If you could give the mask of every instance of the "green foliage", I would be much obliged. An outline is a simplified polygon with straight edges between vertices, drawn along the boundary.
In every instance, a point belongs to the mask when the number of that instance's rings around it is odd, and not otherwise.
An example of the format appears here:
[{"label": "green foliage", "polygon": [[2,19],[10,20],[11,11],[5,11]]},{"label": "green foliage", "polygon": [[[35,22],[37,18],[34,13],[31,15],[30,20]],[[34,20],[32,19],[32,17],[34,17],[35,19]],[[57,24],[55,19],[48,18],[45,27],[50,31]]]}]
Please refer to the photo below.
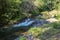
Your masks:
[{"label": "green foliage", "polygon": [[[60,34],[60,29],[58,29],[52,28],[48,30],[39,36],[40,39],[43,40],[56,40],[52,37],[55,37]],[[58,36],[57,38],[59,39]]]},{"label": "green foliage", "polygon": [[37,0],[40,2],[39,6],[39,10],[42,11],[47,11],[45,10],[50,11],[56,9],[56,10],[60,9],[60,4],[59,0]]},{"label": "green foliage", "polygon": [[60,4],[59,0],[52,0],[53,8],[57,10],[59,10],[60,8],[59,9]]},{"label": "green foliage", "polygon": [[51,23],[50,26],[57,29],[60,29],[60,22],[53,22],[55,23]]},{"label": "green foliage", "polygon": [[57,13],[55,17],[56,18],[59,20],[60,20],[60,15],[57,10]]},{"label": "green foliage", "polygon": [[[0,12],[1,14],[0,15],[2,15],[0,16],[1,20],[3,20],[3,22],[6,22],[6,23],[9,22],[10,23],[12,21],[12,23],[16,22],[18,20],[22,19],[22,18],[27,17],[26,15],[29,15],[29,12],[33,16],[37,14],[40,14],[42,11],[49,11],[49,10],[53,10],[53,9],[60,9],[60,3],[59,0],[36,0],[36,1],[33,1],[33,0],[30,1],[28,0],[28,1],[26,0],[25,2],[24,0],[5,0],[5,1],[2,1],[2,0],[0,1],[1,5],[0,5],[1,12]],[[25,13],[24,10],[27,11],[26,14],[24,14]],[[33,3],[36,2],[36,5]],[[3,2],[2,4],[1,2]],[[1,7],[3,5],[3,7]],[[4,18],[5,20],[3,20]],[[35,6],[38,5],[38,6]],[[2,8],[4,8],[2,9]],[[5,9],[3,10],[3,9]],[[30,10],[28,11],[28,10]],[[32,1],[33,1],[33,2]],[[4,4],[4,5],[3,4]],[[57,16],[58,17],[58,16]]]},{"label": "green foliage", "polygon": [[[17,21],[29,16],[30,13],[32,17],[33,16],[41,13],[43,14],[40,18],[46,19],[51,18],[51,14],[50,16],[48,12],[53,10],[57,10],[57,12],[58,12],[59,9],[60,11],[60,0],[35,0],[37,1],[29,0],[0,0],[0,27],[1,25],[4,26],[7,24],[13,24],[14,22],[18,22]],[[44,28],[37,27],[36,28],[32,28],[28,30],[28,33],[33,35],[35,37],[41,34],[42,34],[50,28],[45,28],[47,25],[44,25]],[[60,22],[55,22],[50,24],[49,23],[48,27],[52,27],[56,29],[60,29]],[[55,18],[58,18],[56,19],[60,20],[60,14],[58,14],[60,13],[56,13]],[[25,40],[27,39],[23,36],[19,38],[21,39],[19,40]],[[3,30],[7,30],[7,28],[5,29],[1,29]],[[56,31],[57,30],[53,31],[52,32],[52,33]],[[36,2],[36,4],[33,3]],[[49,30],[48,32],[50,32]],[[53,14],[52,13],[52,15],[53,15]]]},{"label": "green foliage", "polygon": [[46,28],[34,27],[36,28],[32,28],[28,30],[28,33],[33,35],[34,37],[38,36],[38,35],[43,33],[49,29],[48,27],[46,30]]},{"label": "green foliage", "polygon": [[52,7],[51,0],[38,0],[40,3],[39,10],[41,11],[45,11],[48,10],[46,11],[52,10]]},{"label": "green foliage", "polygon": [[19,40],[26,40],[26,37],[22,36],[21,36]]},{"label": "green foliage", "polygon": [[[25,16],[21,13],[20,6],[19,6],[21,2],[20,0],[13,0],[13,1],[12,0],[8,0],[7,2],[10,2],[7,4],[7,14],[9,19],[11,19],[12,20],[17,18],[24,18],[22,16]],[[21,15],[23,15],[21,16]]]},{"label": "green foliage", "polygon": [[[22,20],[20,19],[25,18],[25,14],[24,16],[21,11],[20,4],[22,1],[20,0],[7,0],[3,1],[1,0],[2,3],[1,4],[2,8],[1,9],[0,16],[1,14],[0,18],[1,20],[0,21],[3,21],[0,23],[1,25],[6,24],[12,24],[18,20]],[[3,6],[2,7],[2,5],[3,5]],[[12,21],[12,22],[11,23],[11,21]]]},{"label": "green foliage", "polygon": [[42,30],[41,28],[32,28],[27,32],[33,35],[34,36],[38,36],[38,34],[40,34]]}]

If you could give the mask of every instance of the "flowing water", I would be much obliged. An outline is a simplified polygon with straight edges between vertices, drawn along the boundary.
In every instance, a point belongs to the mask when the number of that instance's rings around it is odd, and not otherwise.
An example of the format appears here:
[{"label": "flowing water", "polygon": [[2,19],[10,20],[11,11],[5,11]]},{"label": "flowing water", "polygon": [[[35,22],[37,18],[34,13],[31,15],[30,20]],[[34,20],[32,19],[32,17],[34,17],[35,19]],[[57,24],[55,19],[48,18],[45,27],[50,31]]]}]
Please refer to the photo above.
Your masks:
[{"label": "flowing water", "polygon": [[[21,27],[26,28],[30,26],[33,27],[42,26],[44,24],[48,24],[49,22],[43,19],[38,19],[28,18],[24,20],[25,21],[14,25],[13,24],[13,28],[23,28]],[[19,37],[15,39],[15,40],[19,40]],[[31,36],[27,36],[30,38],[33,37],[34,36],[29,37]],[[32,38],[32,39],[32,40],[34,39]],[[30,40],[31,40],[31,39],[30,39]]]},{"label": "flowing water", "polygon": [[[11,32],[12,30],[16,30],[15,31],[19,29],[20,28],[22,28],[26,30],[30,27],[35,27],[39,26],[40,27],[44,24],[48,24],[49,22],[44,19],[32,18],[27,18],[25,19],[21,22],[17,23],[19,24],[10,25],[12,26],[5,31],[6,32]],[[18,38],[14,39],[17,40],[18,40]]]}]

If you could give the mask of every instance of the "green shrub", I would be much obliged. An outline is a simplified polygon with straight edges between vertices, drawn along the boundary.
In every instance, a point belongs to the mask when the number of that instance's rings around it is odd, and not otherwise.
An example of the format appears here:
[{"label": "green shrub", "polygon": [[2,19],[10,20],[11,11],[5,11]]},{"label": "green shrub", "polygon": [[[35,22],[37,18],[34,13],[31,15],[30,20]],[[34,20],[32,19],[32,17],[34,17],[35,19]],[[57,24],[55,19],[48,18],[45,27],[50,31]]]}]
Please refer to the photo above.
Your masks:
[{"label": "green shrub", "polygon": [[36,28],[32,28],[28,30],[28,34],[32,34],[34,37],[38,36],[38,35],[43,33],[49,29],[50,28],[46,28],[34,27]]},{"label": "green shrub", "polygon": [[40,34],[42,29],[40,28],[32,28],[27,32],[29,33],[33,35],[34,36],[38,36],[36,35]]},{"label": "green shrub", "polygon": [[26,40],[26,37],[22,36],[21,36],[19,40]]},{"label": "green shrub", "polygon": [[55,9],[58,10],[60,9],[60,4],[59,0],[38,0],[39,2],[39,7],[38,7],[40,11],[50,11]]},{"label": "green shrub", "polygon": [[60,29],[60,22],[54,22],[49,25],[52,27],[58,29]]},{"label": "green shrub", "polygon": [[[18,20],[20,20],[24,18],[26,17],[24,16],[26,15],[22,14],[21,9],[19,5],[20,5],[22,1],[20,0],[12,0],[14,1],[10,0],[6,0],[6,2],[5,13],[4,12],[3,16],[7,17],[8,22],[11,24],[15,22]],[[6,19],[6,18],[5,17],[5,19]],[[11,22],[12,20],[12,23]]]}]

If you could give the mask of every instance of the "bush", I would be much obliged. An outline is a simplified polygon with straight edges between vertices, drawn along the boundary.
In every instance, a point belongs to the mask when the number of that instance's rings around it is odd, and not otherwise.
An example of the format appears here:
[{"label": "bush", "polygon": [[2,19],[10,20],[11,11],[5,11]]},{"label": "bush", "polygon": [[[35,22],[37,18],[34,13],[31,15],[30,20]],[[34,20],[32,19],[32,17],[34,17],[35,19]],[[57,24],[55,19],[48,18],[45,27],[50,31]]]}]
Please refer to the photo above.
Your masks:
[{"label": "bush", "polygon": [[19,40],[26,40],[26,37],[22,36],[21,36]]},{"label": "bush", "polygon": [[[3,8],[1,12],[5,11],[4,12],[3,14],[2,12],[0,17],[2,21],[2,25],[5,21],[5,25],[7,22],[7,24],[11,24],[15,22],[18,20],[22,20],[20,19],[25,18],[25,14],[24,16],[21,11],[19,4],[20,6],[21,0],[12,0],[14,1],[10,0],[7,0],[3,1],[4,4],[4,7],[3,5],[4,11]],[[12,20],[12,23],[11,22]]]},{"label": "bush", "polygon": [[50,11],[56,9],[56,10],[60,9],[60,4],[59,0],[39,0],[35,1],[38,3],[35,4],[40,5],[38,7],[40,11]]},{"label": "bush", "polygon": [[60,29],[60,22],[54,22],[49,25],[53,27],[53,28]]},{"label": "bush", "polygon": [[31,34],[35,37],[43,33],[49,29],[50,28],[46,28],[34,27],[36,28],[32,28],[28,30],[28,34]]}]

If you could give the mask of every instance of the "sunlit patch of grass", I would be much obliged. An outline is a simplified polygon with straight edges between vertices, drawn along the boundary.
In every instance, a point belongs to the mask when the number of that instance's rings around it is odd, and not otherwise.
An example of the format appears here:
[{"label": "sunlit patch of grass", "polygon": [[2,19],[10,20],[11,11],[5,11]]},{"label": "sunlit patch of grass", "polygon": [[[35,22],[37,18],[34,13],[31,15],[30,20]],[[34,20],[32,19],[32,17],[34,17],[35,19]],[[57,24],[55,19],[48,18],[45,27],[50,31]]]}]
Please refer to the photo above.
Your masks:
[{"label": "sunlit patch of grass", "polygon": [[31,28],[28,32],[28,33],[34,35],[32,36],[36,36],[42,32],[42,29],[40,28]]},{"label": "sunlit patch of grass", "polygon": [[35,2],[34,0],[34,5],[38,7],[41,6],[43,6],[44,3],[43,0],[36,0]]},{"label": "sunlit patch of grass", "polygon": [[45,11],[40,13],[44,16],[41,17],[44,19],[51,18],[51,14],[50,16],[48,11]]},{"label": "sunlit patch of grass", "polygon": [[39,35],[40,34],[41,34],[50,29],[51,28],[46,28],[34,27],[36,28],[32,28],[28,30],[28,33],[33,35],[35,37]]},{"label": "sunlit patch of grass", "polygon": [[58,10],[54,10],[50,11],[44,11],[40,13],[44,16],[41,17],[45,19],[48,18],[58,18],[56,19],[60,18],[60,11]]}]

